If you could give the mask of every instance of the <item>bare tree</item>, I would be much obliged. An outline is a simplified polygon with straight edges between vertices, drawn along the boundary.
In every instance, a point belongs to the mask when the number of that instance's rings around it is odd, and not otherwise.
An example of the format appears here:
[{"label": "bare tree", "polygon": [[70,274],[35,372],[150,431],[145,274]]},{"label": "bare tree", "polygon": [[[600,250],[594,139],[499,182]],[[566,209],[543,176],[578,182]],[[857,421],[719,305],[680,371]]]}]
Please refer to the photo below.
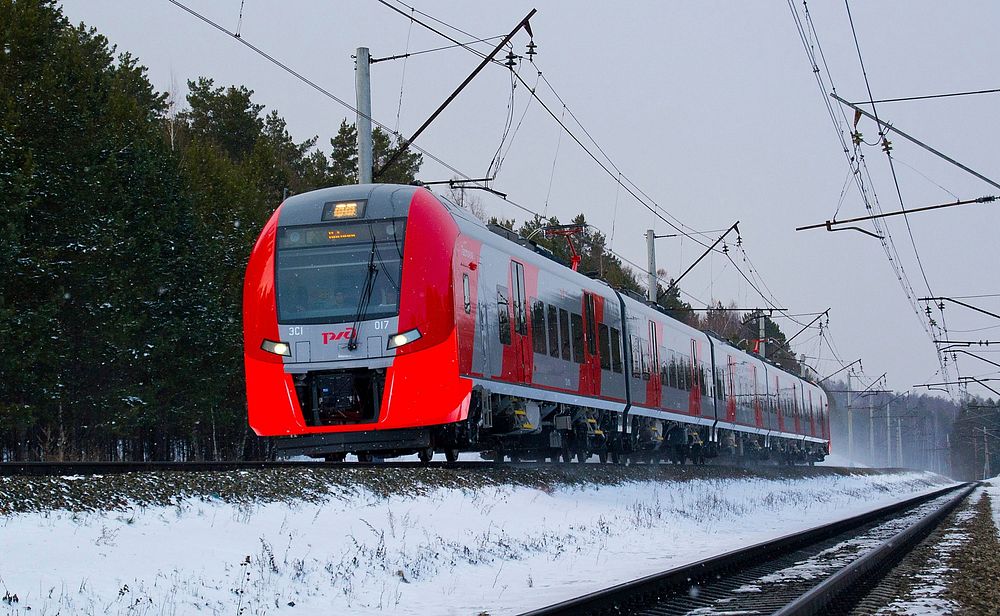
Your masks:
[{"label": "bare tree", "polygon": [[464,189],[460,186],[452,186],[449,191],[449,195],[452,200],[461,207],[467,209],[475,216],[485,222],[489,219],[482,201],[481,197],[475,194],[471,194],[468,190]]}]

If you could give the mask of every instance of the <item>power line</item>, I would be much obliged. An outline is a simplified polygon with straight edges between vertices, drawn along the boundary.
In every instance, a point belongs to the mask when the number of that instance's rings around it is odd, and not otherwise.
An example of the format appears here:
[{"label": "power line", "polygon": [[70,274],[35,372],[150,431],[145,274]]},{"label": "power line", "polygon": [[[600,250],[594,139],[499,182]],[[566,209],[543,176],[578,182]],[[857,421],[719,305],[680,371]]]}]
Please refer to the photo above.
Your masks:
[{"label": "power line", "polygon": [[[708,244],[701,241],[664,216],[657,210],[667,211],[640,190],[629,187],[635,184],[621,173],[617,166],[612,165],[629,184],[624,183],[612,170],[607,164],[598,158],[549,106],[542,100],[536,91],[531,91],[532,95],[540,105],[552,118],[584,151],[604,172],[616,182],[637,201],[665,223],[683,235],[707,248]],[[486,56],[481,52],[428,24],[413,18],[417,24],[446,39],[460,45],[472,53],[482,58]],[[448,24],[421,11],[421,14],[439,23],[462,33],[467,36],[475,36]],[[392,5],[386,0],[376,0],[381,4],[410,19],[402,10]],[[527,89],[529,84],[517,73],[516,77]],[[398,0],[394,0],[400,4],[409,8],[414,8]],[[643,199],[640,194],[645,195],[649,202]],[[494,60],[494,64],[504,65]],[[543,73],[542,80],[546,80]]]},{"label": "power line", "polygon": [[863,104],[900,102],[935,99],[993,93],[999,93],[1000,89],[985,89],[987,90],[967,91],[950,93],[894,98],[884,99],[873,101],[862,101],[855,104]]},{"label": "power line", "polygon": [[[273,64],[328,98],[336,102],[356,114],[370,120],[388,133],[402,139],[401,135],[386,125],[365,114],[361,114],[357,108],[266,52],[251,43],[246,39],[227,29],[218,23],[186,6],[177,0],[167,0],[169,2],[219,31],[233,38]],[[470,177],[425,149],[415,145],[410,146],[456,174],[466,179]]]},{"label": "power line", "polygon": [[[400,59],[406,59],[410,57],[440,51],[458,48],[462,46],[461,44],[453,44],[412,52],[407,52],[400,54],[379,58],[371,58],[370,63],[374,64],[376,63]],[[478,39],[469,43],[471,44],[491,41],[503,38],[504,34],[496,36]]]},{"label": "power line", "polygon": [[[834,107],[828,92],[836,94],[837,89],[811,14],[806,1],[802,1],[804,20],[796,9],[792,0],[787,0],[788,5],[826,110],[850,170],[849,178],[853,178],[867,210],[878,213],[882,212],[877,193],[860,144],[853,141],[853,150],[848,145],[847,134],[851,131],[845,130],[850,124],[843,107]],[[919,323],[931,341],[935,338],[916,301],[917,294],[913,289],[890,232],[876,220],[872,222],[876,230],[883,235],[879,240],[888,261]],[[939,371],[946,371],[946,365],[938,352]]]}]

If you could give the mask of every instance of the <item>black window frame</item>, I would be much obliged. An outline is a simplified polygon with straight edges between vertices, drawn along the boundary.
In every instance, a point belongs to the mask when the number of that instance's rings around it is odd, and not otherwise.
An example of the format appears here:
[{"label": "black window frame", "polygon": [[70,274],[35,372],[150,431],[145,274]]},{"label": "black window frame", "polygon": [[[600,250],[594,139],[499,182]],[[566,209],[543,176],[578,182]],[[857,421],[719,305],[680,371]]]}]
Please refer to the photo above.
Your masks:
[{"label": "black window frame", "polygon": [[585,336],[583,315],[576,313],[570,313],[570,324],[571,336],[573,344],[572,353],[572,359],[574,363],[580,364],[584,364],[584,346]]},{"label": "black window frame", "polygon": [[546,341],[545,312],[543,302],[535,298],[530,298],[529,301],[531,308],[531,331],[533,350],[537,354],[547,355],[548,351]]},{"label": "black window frame", "polygon": [[608,325],[601,323],[598,326],[598,334],[600,346],[600,365],[603,370],[611,370],[611,359],[610,334]]},{"label": "black window frame", "polygon": [[560,354],[560,347],[558,315],[558,309],[553,305],[549,304],[547,307],[547,322],[548,338],[549,356],[559,358]]},{"label": "black window frame", "polygon": [[621,338],[620,331],[613,327],[611,328],[611,359],[612,371],[619,374],[623,372],[623,368],[621,346]]},{"label": "black window frame", "polygon": [[569,312],[561,307],[559,310],[559,328],[561,344],[560,346],[561,352],[561,358],[566,361],[571,361],[572,353],[570,335]]},{"label": "black window frame", "polygon": [[511,321],[509,309],[509,291],[507,287],[503,285],[497,285],[498,334],[500,343],[504,345],[510,345],[512,341],[511,328]]}]

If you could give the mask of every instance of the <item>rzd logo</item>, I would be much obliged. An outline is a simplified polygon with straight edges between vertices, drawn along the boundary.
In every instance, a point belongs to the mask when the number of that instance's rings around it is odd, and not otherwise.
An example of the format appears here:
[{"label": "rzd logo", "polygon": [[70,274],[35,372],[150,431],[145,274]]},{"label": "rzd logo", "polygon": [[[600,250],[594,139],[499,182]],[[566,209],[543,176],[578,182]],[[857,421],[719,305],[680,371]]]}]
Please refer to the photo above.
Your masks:
[{"label": "rzd logo", "polygon": [[340,332],[322,332],[323,340],[323,344],[328,344],[330,341],[335,340],[349,339],[353,334],[354,330],[351,326]]}]

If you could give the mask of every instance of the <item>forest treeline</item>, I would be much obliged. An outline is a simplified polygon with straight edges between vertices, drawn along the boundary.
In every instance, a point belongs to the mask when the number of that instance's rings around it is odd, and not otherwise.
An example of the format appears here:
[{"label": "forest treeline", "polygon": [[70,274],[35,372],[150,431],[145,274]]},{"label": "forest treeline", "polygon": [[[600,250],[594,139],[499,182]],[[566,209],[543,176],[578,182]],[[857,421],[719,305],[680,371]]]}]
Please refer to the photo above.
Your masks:
[{"label": "forest treeline", "polygon": [[[245,86],[221,86],[204,77],[189,80],[187,98],[180,102],[154,89],[136,58],[120,52],[93,28],[72,25],[51,0],[0,0],[0,342],[0,460],[134,460],[259,458],[268,455],[268,444],[247,428],[241,342],[241,292],[244,267],[259,230],[285,195],[356,181],[355,128],[345,121],[327,147],[318,147],[317,137],[296,143],[278,111],[266,111]],[[680,319],[715,330],[746,348],[755,336],[756,321],[723,309],[699,318],[673,289],[668,295],[661,287],[659,302]],[[604,235],[590,227],[577,239],[584,271],[596,272],[616,286],[643,293],[638,276],[607,249]],[[386,182],[411,183],[421,167],[422,157],[412,152],[401,156],[381,177]],[[772,357],[791,366],[796,361],[777,325],[768,319],[766,335],[777,340]],[[399,144],[377,128],[374,135],[377,168]],[[524,234],[560,221],[535,219],[519,227]],[[565,242],[539,238],[558,255],[568,258]]]}]

